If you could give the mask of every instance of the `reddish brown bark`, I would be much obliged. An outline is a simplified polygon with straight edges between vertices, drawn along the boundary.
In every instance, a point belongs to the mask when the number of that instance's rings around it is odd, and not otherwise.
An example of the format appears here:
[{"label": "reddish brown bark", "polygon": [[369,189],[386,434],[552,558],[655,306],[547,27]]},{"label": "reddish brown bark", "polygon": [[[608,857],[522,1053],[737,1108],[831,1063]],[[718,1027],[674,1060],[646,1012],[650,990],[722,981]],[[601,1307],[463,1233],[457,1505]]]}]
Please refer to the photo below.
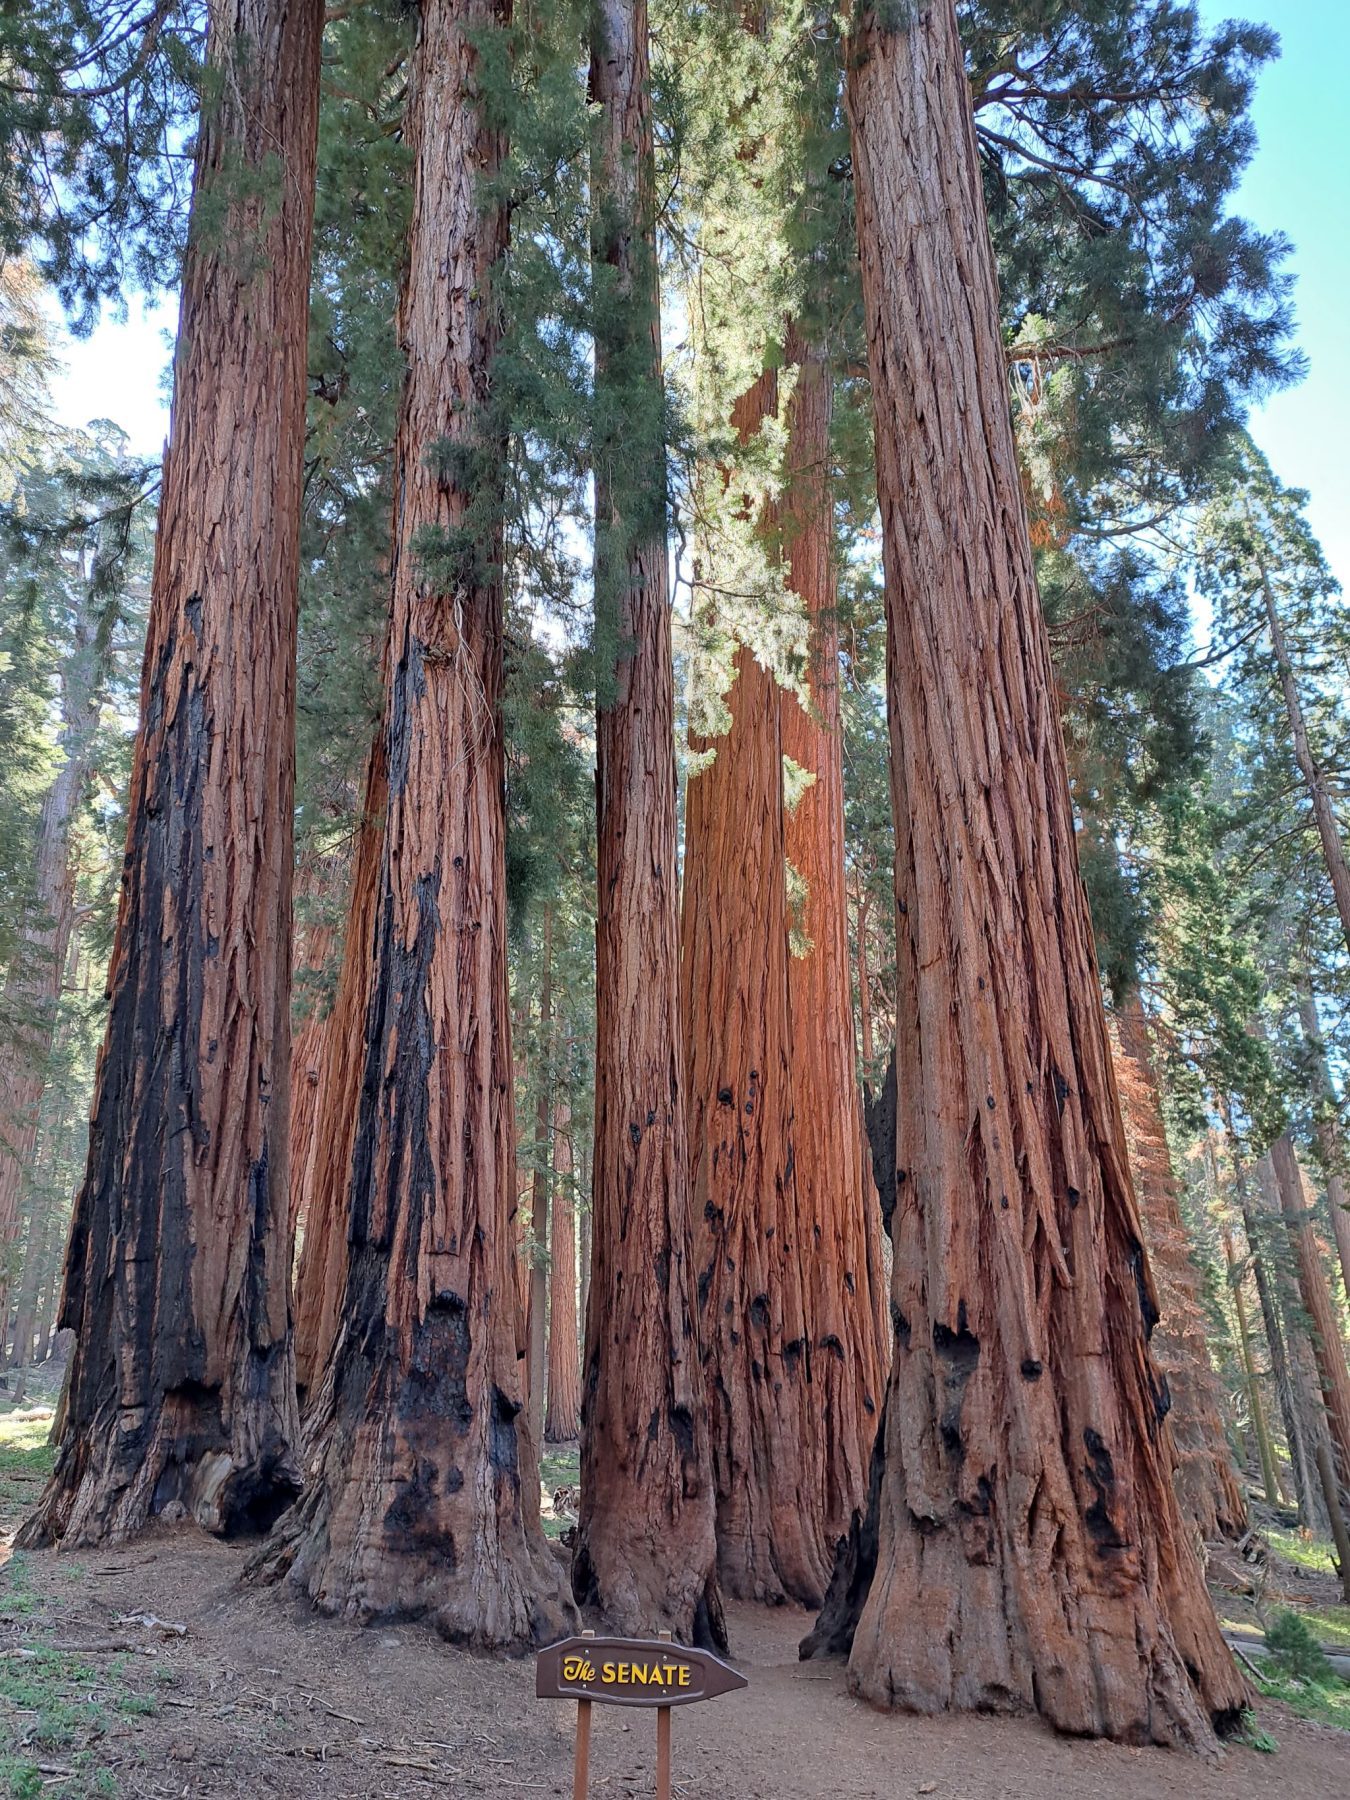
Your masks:
[{"label": "reddish brown bark", "polygon": [[550,1241],[547,1397],[544,1436],[549,1442],[569,1442],[580,1434],[580,1358],[577,1301],[577,1265],[570,1105],[564,1097],[555,1104],[552,1123],[552,1163],[554,1176],[550,1230]]},{"label": "reddish brown bark", "polygon": [[803,602],[808,631],[807,707],[787,689],[780,692],[781,747],[785,756],[814,777],[785,821],[786,858],[806,884],[802,929],[809,948],[788,963],[789,1002],[793,1022],[792,1081],[797,1181],[801,1213],[810,1223],[810,1278],[806,1284],[818,1383],[823,1389],[827,1520],[833,1536],[842,1535],[863,1498],[885,1376],[885,1276],[881,1247],[881,1215],[866,1144],[857,1073],[848,936],[842,732],[839,708],[838,603],[830,464],[832,379],[825,356],[793,331],[787,350],[798,369],[787,412],[788,438],[784,515],[789,585]]},{"label": "reddish brown bark", "polygon": [[996,280],[953,0],[933,0],[886,24],[860,8],[849,45],[847,87],[885,560],[899,974],[897,1182],[891,1310],[895,1355],[875,1473],[873,1573],[855,1568],[850,1682],[869,1701],[916,1710],[1031,1707],[1068,1732],[1209,1746],[1212,1724],[1235,1721],[1248,1696],[1220,1634],[1171,1485],[1161,1390],[1147,1342],[1158,1313],[1131,1184],[1075,838],[1051,661],[1035,583],[1003,371]]},{"label": "reddish brown bark", "polygon": [[[862,1197],[861,1128],[854,1075],[851,1006],[829,986],[837,924],[826,909],[842,892],[842,778],[838,822],[813,810],[801,843],[823,890],[835,873],[832,850],[838,848],[838,888],[809,897],[810,916],[827,942],[801,979],[802,1031],[794,1031],[788,927],[780,692],[772,675],[742,647],[727,701],[732,723],[721,738],[691,737],[691,748],[714,755],[688,782],[682,934],[693,1205],[701,1321],[716,1480],[719,1577],[738,1598],[820,1604],[837,1542],[862,1504],[880,1389],[877,1319]],[[830,555],[828,488],[823,471],[799,495],[791,534],[798,580],[821,580],[818,557]],[[731,421],[746,443],[777,409],[777,378],[770,370],[737,402]],[[821,371],[798,423],[828,433],[827,376]],[[802,758],[822,759],[818,732],[794,700]],[[808,1109],[805,1160],[793,1117],[797,1093]],[[762,521],[769,546],[780,524],[776,509]],[[846,952],[837,967],[847,982]]]},{"label": "reddish brown bark", "polygon": [[714,1493],[695,1316],[679,984],[673,699],[658,277],[646,0],[596,0],[591,48],[593,259],[601,292],[596,317],[595,572],[601,663],[597,667],[597,999],[592,1269],[584,1365],[581,1506],[573,1568],[573,1592],[627,1632],[669,1628],[682,1639],[724,1640],[715,1576]]},{"label": "reddish brown bark", "polygon": [[379,874],[383,853],[387,776],[385,732],[379,728],[368,759],[362,820],[355,844],[341,967],[332,1007],[324,1026],[314,1129],[314,1149],[308,1177],[307,1214],[296,1279],[295,1334],[296,1378],[302,1400],[312,1394],[330,1357],[337,1333],[347,1266],[347,1222],[351,1166],[364,1066],[364,1030],[370,994]]},{"label": "reddish brown bark", "polygon": [[388,792],[348,1218],[348,1267],[340,1328],[311,1420],[317,1468],[310,1490],[273,1536],[263,1568],[286,1575],[324,1611],[365,1619],[427,1616],[446,1637],[483,1647],[525,1644],[558,1634],[571,1614],[538,1520],[538,1460],[523,1404],[512,1260],[515,1152],[506,950],[504,760],[500,707],[503,621],[499,471],[504,450],[491,387],[501,320],[495,290],[509,222],[504,201],[483,191],[500,171],[506,143],[479,90],[483,37],[509,24],[509,0],[430,0],[422,7],[405,120],[413,167],[413,205],[399,330],[408,365],[395,452],[396,503],[385,724]]},{"label": "reddish brown bark", "polygon": [[532,1177],[528,1243],[527,1340],[527,1380],[532,1436],[536,1443],[542,1442],[548,1373],[546,1349],[549,1285],[548,1258],[550,1201],[553,1178],[551,1138],[554,1043],[552,965],[552,906],[546,905],[543,920],[535,1137],[535,1164]]},{"label": "reddish brown bark", "polygon": [[[295,1244],[297,1231],[308,1220],[318,1142],[318,1128],[329,1011],[311,998],[298,1027],[293,1025],[290,1071],[291,1116],[290,1135],[290,1185],[289,1228],[291,1245]],[[298,934],[301,948],[297,967],[318,976],[326,967],[335,947],[333,926],[315,921]]]},{"label": "reddish brown bark", "polygon": [[[739,648],[726,703],[732,719],[725,735],[711,739],[691,732],[691,749],[714,757],[687,781],[681,931],[682,1012],[685,1023],[691,1198],[702,1342],[717,1498],[718,1574],[724,1589],[737,1598],[819,1604],[834,1543],[822,1515],[818,1432],[811,1377],[816,1351],[806,1318],[803,1260],[807,1254],[794,1171],[782,760],[777,682],[747,648]],[[777,376],[768,370],[736,404],[731,420],[744,445],[777,410]]]},{"label": "reddish brown bark", "polygon": [[1293,1143],[1286,1132],[1271,1145],[1269,1153],[1282,1212],[1293,1251],[1300,1298],[1308,1318],[1319,1383],[1331,1438],[1338,1476],[1343,1488],[1350,1488],[1350,1372],[1316,1238]]},{"label": "reddish brown bark", "polygon": [[1176,1455],[1175,1485],[1183,1514],[1204,1538],[1241,1536],[1247,1526],[1246,1502],[1236,1478],[1223,1427],[1219,1389],[1209,1360],[1205,1318],[1166,1133],[1147,1022],[1137,991],[1117,1010],[1115,1070],[1145,1242],[1157,1286],[1160,1316],[1151,1344],[1154,1360],[1166,1381],[1171,1400],[1169,1428]]},{"label": "reddish brown bark", "polygon": [[322,7],[312,0],[219,0],[209,8],[210,94],[198,135],[194,216],[183,272],[173,418],[161,502],[119,915],[109,974],[110,1020],[98,1067],[87,1174],[76,1204],[60,1323],[77,1332],[56,1471],[25,1539],[79,1543],[130,1536],[154,1513],[181,1509],[221,1531],[268,1521],[297,1487],[288,1268],[289,985],[295,651],[308,307]]},{"label": "reddish brown bark", "polygon": [[833,1543],[823,1516],[819,1432],[811,1370],[819,1353],[810,1334],[804,1294],[804,1262],[813,1247],[804,1239],[794,1172],[781,758],[776,682],[747,649],[740,649],[728,704],[733,720],[727,735],[712,741],[691,737],[694,749],[716,748],[715,760],[688,781],[682,926],[694,1242],[717,1499],[718,1571],[724,1588],[739,1599],[819,1603]]}]

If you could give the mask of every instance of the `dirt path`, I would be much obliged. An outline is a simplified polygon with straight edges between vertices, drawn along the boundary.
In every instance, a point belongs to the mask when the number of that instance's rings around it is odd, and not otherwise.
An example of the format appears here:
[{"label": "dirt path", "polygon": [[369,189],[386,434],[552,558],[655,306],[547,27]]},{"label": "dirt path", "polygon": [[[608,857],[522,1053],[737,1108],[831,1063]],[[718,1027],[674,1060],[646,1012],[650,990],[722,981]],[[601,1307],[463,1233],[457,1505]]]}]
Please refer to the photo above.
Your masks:
[{"label": "dirt path", "polygon": [[[532,1664],[485,1661],[454,1650],[417,1627],[361,1629],[321,1620],[298,1604],[238,1586],[245,1551],[183,1531],[158,1534],[123,1552],[20,1557],[0,1571],[0,1662],[29,1742],[18,1751],[41,1770],[42,1793],[231,1800],[279,1792],[303,1800],[370,1800],[423,1795],[519,1797],[570,1795],[572,1707],[534,1699]],[[1266,1708],[1262,1720],[1280,1741],[1278,1755],[1232,1749],[1216,1769],[1176,1755],[1059,1740],[1030,1720],[925,1720],[875,1714],[848,1697],[841,1668],[795,1659],[805,1616],[737,1608],[732,1614],[733,1660],[751,1678],[749,1691],[675,1715],[675,1767],[680,1800],[909,1800],[1083,1800],[1232,1799],[1350,1800],[1350,1754],[1344,1736]],[[652,1793],[652,1718],[597,1707],[592,1767],[595,1800]],[[47,1681],[30,1692],[12,1686],[16,1667]],[[188,1627],[181,1638],[127,1614]],[[14,1654],[44,1643],[56,1649],[36,1658]]]}]

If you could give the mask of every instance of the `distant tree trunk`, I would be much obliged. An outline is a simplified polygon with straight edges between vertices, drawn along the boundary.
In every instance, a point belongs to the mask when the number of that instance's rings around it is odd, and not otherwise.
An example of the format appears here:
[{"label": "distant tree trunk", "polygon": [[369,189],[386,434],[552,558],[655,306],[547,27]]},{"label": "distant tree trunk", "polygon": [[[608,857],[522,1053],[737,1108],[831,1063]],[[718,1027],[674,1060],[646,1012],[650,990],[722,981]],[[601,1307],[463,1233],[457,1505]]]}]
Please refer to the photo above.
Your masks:
[{"label": "distant tree trunk", "polygon": [[[528,1362],[528,1316],[530,1303],[532,1180],[529,1168],[518,1164],[516,1178],[515,1207],[512,1219],[514,1270],[518,1299],[519,1338],[518,1351],[523,1361]],[[529,1066],[526,1051],[533,1008],[531,994],[523,985],[516,997],[512,1014],[513,1084],[516,1093],[526,1094],[529,1084]]]},{"label": "distant tree trunk", "polygon": [[1350,1530],[1347,1525],[1330,1451],[1326,1444],[1318,1446],[1317,1466],[1326,1508],[1328,1512],[1331,1532],[1336,1549],[1343,1601],[1350,1606]]},{"label": "distant tree trunk", "polygon": [[1309,988],[1300,1000],[1300,1020],[1305,1046],[1312,1059],[1318,1113],[1315,1126],[1318,1145],[1325,1172],[1327,1202],[1346,1295],[1350,1301],[1350,1198],[1343,1170],[1344,1154],[1337,1122],[1336,1098],[1321,1032],[1315,996]]},{"label": "distant tree trunk", "polygon": [[1231,1233],[1224,1231],[1223,1242],[1229,1283],[1237,1323],[1239,1343],[1262,1474],[1264,1495],[1268,1505],[1276,1505],[1284,1500],[1265,1414],[1241,1284],[1241,1271],[1233,1246]]},{"label": "distant tree trunk", "polygon": [[860,8],[848,48],[847,92],[885,560],[898,946],[898,1180],[891,1312],[896,1352],[874,1478],[875,1569],[869,1582],[844,1562],[817,1638],[851,1642],[851,1686],[873,1703],[919,1710],[1033,1707],[1066,1732],[1208,1747],[1214,1723],[1234,1723],[1249,1696],[1222,1638],[1172,1489],[1162,1393],[1147,1344],[1158,1312],[1134,1201],[1075,836],[1049,650],[1036,589],[1003,368],[995,274],[953,0],[935,0],[888,23]]},{"label": "distant tree trunk", "polygon": [[715,1576],[714,1492],[695,1309],[679,986],[673,696],[654,168],[646,0],[593,0],[591,49],[593,262],[597,277],[595,365],[595,575],[597,610],[597,1004],[592,1268],[584,1364],[581,1506],[573,1568],[574,1593],[627,1632],[668,1627],[682,1639],[725,1640]]},{"label": "distant tree trunk", "polygon": [[6,998],[27,1017],[19,1038],[0,1044],[0,1322],[7,1318],[8,1250],[17,1237],[22,1194],[37,1142],[40,1110],[50,1070],[74,929],[76,874],[71,858],[71,833],[91,778],[95,740],[112,657],[110,636],[86,606],[74,623],[72,653],[60,673],[61,722],[58,771],[42,802],[35,855],[34,894],[39,912],[24,935],[21,954],[6,983]]},{"label": "distant tree trunk", "polygon": [[555,1104],[552,1125],[554,1181],[550,1230],[549,1304],[547,1402],[544,1435],[549,1442],[570,1442],[580,1434],[580,1360],[577,1301],[577,1268],[570,1105],[564,1095]]},{"label": "distant tree trunk", "polygon": [[[1161,1315],[1150,1347],[1171,1396],[1170,1427],[1177,1455],[1175,1483],[1183,1513],[1205,1538],[1241,1536],[1247,1527],[1247,1506],[1235,1476],[1223,1426],[1218,1386],[1209,1359],[1205,1318],[1167,1137],[1146,1019],[1137,989],[1116,1012],[1116,1074],[1146,1244],[1158,1288]],[[1257,1433],[1270,1448],[1262,1414]]]},{"label": "distant tree trunk", "polygon": [[[589,1204],[583,1204],[580,1209],[578,1225],[579,1295],[579,1317],[583,1330],[588,1317],[592,1250],[591,1210]],[[580,1194],[588,1194],[590,1185],[584,1165],[576,1188]]]},{"label": "distant tree trunk", "polygon": [[1292,1141],[1286,1132],[1271,1145],[1270,1156],[1283,1217],[1293,1250],[1300,1298],[1311,1325],[1311,1339],[1341,1487],[1350,1490],[1350,1373],[1317,1242],[1313,1232],[1309,1206]]},{"label": "distant tree trunk", "polygon": [[10,1256],[19,1234],[22,1198],[37,1141],[40,1108],[47,1081],[74,914],[74,873],[69,861],[69,834],[88,769],[69,741],[69,720],[62,768],[44,798],[39,824],[35,876],[36,898],[44,916],[24,936],[22,973],[8,983],[9,999],[18,1001],[29,1015],[19,1040],[0,1046],[0,1321],[7,1320]]},{"label": "distant tree trunk", "polygon": [[308,309],[322,8],[315,0],[216,0],[209,8],[207,99],[198,134],[193,215],[183,273],[172,430],[164,473],[117,932],[109,971],[110,1019],[96,1078],[88,1169],[76,1206],[60,1323],[77,1332],[56,1469],[25,1542],[123,1540],[156,1513],[183,1509],[216,1531],[269,1523],[298,1487],[288,1257],[289,1034],[294,693]]},{"label": "distant tree trunk", "polygon": [[374,962],[375,928],[388,789],[385,729],[379,727],[368,759],[361,822],[354,849],[342,958],[334,999],[323,1030],[314,1126],[314,1150],[308,1181],[306,1225],[296,1278],[296,1379],[302,1400],[312,1398],[331,1355],[338,1331],[347,1269],[347,1236],[352,1158],[365,1067],[364,1036]]},{"label": "distant tree trunk", "polygon": [[1259,1224],[1243,1168],[1237,1164],[1237,1188],[1282,1414],[1300,1523],[1308,1529],[1322,1529],[1326,1523],[1317,1481],[1315,1447],[1318,1436],[1325,1433],[1325,1415],[1316,1391],[1315,1368],[1308,1375],[1299,1364],[1312,1362],[1296,1300],[1291,1307],[1289,1287],[1276,1260],[1269,1257],[1270,1231],[1281,1232],[1279,1199],[1268,1155],[1262,1157],[1256,1166],[1257,1186],[1264,1218]]},{"label": "distant tree trunk", "polygon": [[549,1283],[548,1259],[550,1198],[553,1172],[552,1124],[554,1043],[552,973],[552,906],[544,909],[540,995],[535,1141],[530,1220],[530,1250],[527,1313],[527,1387],[532,1436],[536,1444],[543,1441],[547,1378],[546,1344]]},{"label": "distant tree trunk", "polygon": [[1278,603],[1266,568],[1261,566],[1262,595],[1297,764],[1309,796],[1347,947],[1350,948],[1350,872],[1326,773],[1312,747]]},{"label": "distant tree trunk", "polygon": [[[294,999],[305,1007],[298,1028],[294,1026],[295,1004],[292,1008],[293,1027],[290,1070],[291,1119],[290,1132],[290,1194],[289,1219],[293,1266],[297,1228],[308,1216],[318,1141],[318,1130],[328,1013],[313,993],[304,993],[302,979],[296,978]],[[297,976],[321,977],[334,949],[334,928],[323,917],[296,922]],[[297,899],[317,905],[349,874],[345,855],[336,869],[306,859],[297,870]]]},{"label": "distant tree trunk", "polygon": [[872,1019],[870,973],[867,940],[867,896],[860,881],[857,905],[857,924],[860,1049],[865,1077],[870,1080],[875,1056]]},{"label": "distant tree trunk", "polygon": [[506,949],[504,756],[500,710],[503,617],[500,473],[505,443],[491,382],[501,323],[496,288],[507,240],[508,208],[491,184],[502,168],[505,140],[479,85],[484,41],[510,24],[509,0],[426,0],[410,73],[406,120],[414,193],[399,327],[407,368],[395,453],[396,510],[385,722],[389,801],[378,885],[362,1084],[351,1171],[347,1277],[339,1333],[311,1417],[317,1472],[304,1498],[272,1536],[261,1570],[288,1577],[325,1611],[366,1620],[427,1616],[447,1638],[482,1647],[524,1645],[560,1634],[571,1615],[538,1520],[538,1462],[524,1407],[512,1263],[515,1152]]},{"label": "distant tree trunk", "polygon": [[26,1366],[32,1354],[40,1283],[45,1272],[43,1257],[46,1239],[46,1219],[42,1213],[34,1212],[30,1217],[28,1229],[23,1239],[23,1251],[12,1319],[7,1314],[1,1331],[4,1335],[0,1348],[5,1368],[21,1368]]}]

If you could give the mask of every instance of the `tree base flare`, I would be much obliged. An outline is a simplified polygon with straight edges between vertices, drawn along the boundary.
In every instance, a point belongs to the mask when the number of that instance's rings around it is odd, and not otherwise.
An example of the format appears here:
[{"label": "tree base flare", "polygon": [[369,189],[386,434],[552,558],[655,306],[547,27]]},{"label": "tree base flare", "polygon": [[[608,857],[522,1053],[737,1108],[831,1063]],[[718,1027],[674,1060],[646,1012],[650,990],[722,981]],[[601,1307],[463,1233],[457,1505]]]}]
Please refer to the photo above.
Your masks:
[{"label": "tree base flare", "polygon": [[[884,1418],[873,1461],[868,1507],[838,1546],[834,1571],[820,1615],[798,1654],[848,1658],[850,1690],[877,1708],[932,1715],[950,1711],[1035,1712],[1062,1733],[1215,1753],[1218,1738],[1235,1729],[1251,1697],[1209,1613],[1182,1606],[1176,1572],[1149,1558],[1136,1579],[1124,1571],[1084,1592],[1044,1553],[1054,1534],[1005,1544],[993,1520],[957,1514],[943,1519],[898,1513],[884,1482],[887,1430]],[[1158,1604],[1160,1588],[1173,1604]]]},{"label": "tree base flare", "polygon": [[299,1467],[289,1447],[298,1437],[293,1400],[267,1391],[244,1420],[234,1419],[232,1432],[223,1422],[220,1393],[200,1390],[165,1394],[151,1426],[144,1410],[106,1408],[103,1421],[78,1429],[66,1422],[53,1475],[38,1507],[15,1539],[20,1548],[59,1547],[69,1549],[118,1544],[132,1539],[155,1520],[167,1523],[190,1519],[216,1536],[233,1537],[265,1533],[294,1502],[302,1487]]},{"label": "tree base flare", "polygon": [[[523,1651],[566,1635],[577,1626],[562,1568],[527,1503],[521,1470],[534,1477],[523,1415],[494,1387],[470,1404],[443,1342],[435,1343],[434,1316],[425,1356],[394,1392],[398,1375],[387,1358],[369,1360],[348,1331],[316,1400],[308,1431],[315,1448],[312,1483],[250,1565],[247,1578],[267,1585],[285,1581],[327,1615],[372,1624],[423,1619],[451,1642],[478,1650]],[[410,1405],[410,1390],[417,1390],[423,1404]]]},{"label": "tree base flare", "polygon": [[578,1605],[597,1608],[616,1635],[647,1638],[659,1629],[670,1630],[676,1641],[720,1653],[728,1649],[728,1639],[721,1597],[715,1575],[704,1579],[697,1572],[707,1564],[704,1555],[683,1560],[653,1555],[649,1544],[639,1537],[630,1542],[615,1533],[604,1534],[594,1527],[590,1535],[579,1538],[572,1569],[572,1589]]}]

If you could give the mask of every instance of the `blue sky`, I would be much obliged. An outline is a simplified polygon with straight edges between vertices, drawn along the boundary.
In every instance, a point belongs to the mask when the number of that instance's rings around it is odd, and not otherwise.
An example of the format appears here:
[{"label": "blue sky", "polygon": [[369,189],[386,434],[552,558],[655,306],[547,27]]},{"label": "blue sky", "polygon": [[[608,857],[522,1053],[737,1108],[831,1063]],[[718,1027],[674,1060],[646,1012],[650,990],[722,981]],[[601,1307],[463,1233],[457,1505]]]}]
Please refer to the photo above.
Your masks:
[{"label": "blue sky", "polygon": [[[1282,231],[1292,240],[1299,341],[1309,360],[1309,374],[1298,388],[1273,398],[1253,415],[1253,432],[1284,482],[1310,490],[1312,523],[1343,586],[1350,590],[1350,216],[1342,175],[1345,68],[1350,67],[1350,4],[1345,0],[1202,0],[1202,13],[1208,25],[1230,16],[1274,22],[1282,37],[1282,56],[1262,77],[1253,109],[1260,145],[1236,204],[1260,229]],[[168,359],[173,307],[162,305],[148,313],[134,300],[126,323],[104,322],[89,341],[65,346],[66,371],[56,388],[59,416],[74,426],[96,417],[110,417],[126,430],[136,451],[157,456],[168,425],[162,377]]]},{"label": "blue sky", "polygon": [[1350,591],[1350,244],[1350,213],[1342,169],[1345,110],[1344,73],[1350,62],[1350,7],[1345,0],[1202,0],[1202,14],[1209,25],[1230,17],[1266,21],[1280,32],[1282,55],[1259,81],[1253,112],[1260,145],[1240,190],[1236,206],[1262,230],[1281,230],[1295,245],[1290,265],[1296,276],[1297,337],[1310,362],[1302,385],[1274,398],[1253,415],[1252,430],[1283,482],[1309,490],[1311,522],[1343,587]]}]

